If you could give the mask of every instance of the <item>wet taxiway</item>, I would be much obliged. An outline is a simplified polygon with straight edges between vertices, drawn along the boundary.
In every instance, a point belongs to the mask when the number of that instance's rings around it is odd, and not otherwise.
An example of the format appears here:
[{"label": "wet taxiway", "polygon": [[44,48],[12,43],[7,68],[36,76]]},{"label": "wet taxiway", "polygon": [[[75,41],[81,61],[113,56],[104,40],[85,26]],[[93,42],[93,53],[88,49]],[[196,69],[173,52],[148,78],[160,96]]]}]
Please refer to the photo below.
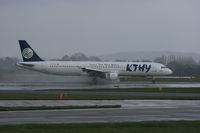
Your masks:
[{"label": "wet taxiway", "polygon": [[58,82],[0,82],[0,90],[41,90],[60,89],[86,89],[105,88],[189,88],[200,87],[200,83],[198,82],[166,82],[158,83],[154,84],[150,82],[122,82],[118,83],[100,84],[88,84],[76,83]]},{"label": "wet taxiway", "polygon": [[66,101],[69,105],[78,103],[82,103],[83,105],[88,103],[97,104],[101,104],[109,102],[113,104],[121,104],[123,108],[101,109],[83,109],[61,110],[35,111],[16,111],[0,112],[0,124],[16,124],[39,123],[83,123],[106,122],[119,122],[142,121],[149,121],[172,120],[200,120],[200,101],[192,101],[188,100],[184,101],[178,100],[126,100],[104,101],[95,101],[87,100],[85,101]]},{"label": "wet taxiway", "polygon": [[[121,82],[117,84],[96,84],[98,85],[90,84],[78,84],[62,82],[0,82],[0,92],[1,94],[6,93],[11,93],[42,94],[54,94],[58,95],[61,93],[63,93],[78,96],[113,96],[118,97],[116,96],[135,97],[156,98],[162,97],[163,98],[171,97],[175,98],[179,97],[186,98],[191,98],[195,99],[200,97],[200,93],[180,93],[182,92],[174,93],[164,93],[160,91],[159,92],[159,88],[193,88],[199,87],[200,89],[200,83],[195,83],[191,82],[189,83],[179,82],[173,83],[175,82],[169,83],[170,82],[164,83],[159,83],[153,84],[150,82]],[[90,89],[105,89],[122,88],[158,88],[158,91],[152,92],[108,92],[94,91],[90,91]]]},{"label": "wet taxiway", "polygon": [[[31,111],[16,111],[0,112],[0,124],[16,124],[39,123],[82,123],[105,122],[118,122],[141,121],[149,121],[172,120],[200,120],[200,101],[198,100],[143,100],[76,100],[36,100],[38,101],[32,100],[33,101],[27,100],[0,100],[0,106],[51,106],[84,105],[121,105],[123,108],[97,109],[84,109],[62,110]],[[72,91],[77,89],[110,88],[156,88],[171,88],[175,87],[180,88],[185,88],[200,87],[200,83],[185,83],[181,82],[175,83],[159,83],[153,84],[150,82],[122,82],[119,84],[104,84],[100,85],[86,84],[73,84],[62,82],[0,82],[0,89],[1,93],[7,92],[28,93],[56,93],[53,91],[47,91],[53,89],[73,89],[67,92],[78,95],[92,95],[123,96],[154,96],[152,97],[161,96],[183,96],[200,97],[200,93],[160,93],[156,92],[154,93],[132,92],[104,92],[80,91]],[[39,91],[37,90],[45,90],[43,91]]]}]

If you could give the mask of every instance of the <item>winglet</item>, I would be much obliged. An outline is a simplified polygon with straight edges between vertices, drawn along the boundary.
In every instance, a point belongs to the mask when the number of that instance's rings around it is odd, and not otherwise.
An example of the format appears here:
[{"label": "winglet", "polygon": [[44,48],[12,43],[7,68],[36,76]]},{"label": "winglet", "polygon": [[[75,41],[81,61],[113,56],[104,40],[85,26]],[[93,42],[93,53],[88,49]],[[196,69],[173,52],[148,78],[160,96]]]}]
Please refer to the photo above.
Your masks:
[{"label": "winglet", "polygon": [[41,61],[45,61],[43,60],[42,60],[30,46],[25,40],[19,40],[19,43],[21,51],[22,57],[24,62],[28,62]]}]

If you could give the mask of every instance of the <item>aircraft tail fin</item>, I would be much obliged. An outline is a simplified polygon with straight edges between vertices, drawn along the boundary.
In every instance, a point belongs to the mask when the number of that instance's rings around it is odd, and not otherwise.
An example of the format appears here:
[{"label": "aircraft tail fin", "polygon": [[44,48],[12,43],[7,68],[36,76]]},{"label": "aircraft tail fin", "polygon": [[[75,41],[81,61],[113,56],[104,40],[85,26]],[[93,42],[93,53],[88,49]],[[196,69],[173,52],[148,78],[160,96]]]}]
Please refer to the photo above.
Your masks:
[{"label": "aircraft tail fin", "polygon": [[45,61],[39,57],[36,53],[25,40],[19,40],[19,43],[21,51],[22,57],[24,62],[28,62],[41,61]]}]

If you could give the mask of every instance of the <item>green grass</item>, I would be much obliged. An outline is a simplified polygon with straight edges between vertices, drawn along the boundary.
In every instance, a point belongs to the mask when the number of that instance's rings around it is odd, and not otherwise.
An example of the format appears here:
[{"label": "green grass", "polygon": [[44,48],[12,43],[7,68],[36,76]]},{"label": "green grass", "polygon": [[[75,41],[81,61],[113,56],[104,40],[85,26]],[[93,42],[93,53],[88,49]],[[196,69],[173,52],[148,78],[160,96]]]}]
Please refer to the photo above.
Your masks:
[{"label": "green grass", "polygon": [[155,99],[160,100],[200,100],[200,97],[184,96],[183,97],[179,96],[155,96],[157,97],[153,96],[106,96],[90,95],[69,95],[69,99],[74,100],[138,100],[136,99],[141,100],[147,99],[150,100],[157,100]]},{"label": "green grass", "polygon": [[36,93],[38,94],[34,93],[0,93],[0,100],[57,100],[59,99],[59,95],[55,94],[50,94]]},{"label": "green grass", "polygon": [[0,132],[3,133],[199,133],[200,131],[200,121],[162,121],[158,122],[140,122],[120,123],[98,123],[89,124],[91,123],[85,124],[38,124],[18,125],[6,125],[0,126]]},{"label": "green grass", "polygon": [[4,107],[0,106],[0,111],[18,111],[33,110],[50,110],[65,109],[81,109],[96,108],[119,108],[122,106],[120,105],[89,105],[87,106],[22,106],[8,107]]},{"label": "green grass", "polygon": [[[141,99],[161,99],[180,100],[200,100],[200,97],[196,97],[186,96],[183,97],[179,96],[145,96],[112,96],[106,95],[108,96],[94,95],[83,95],[73,94],[69,94],[62,99],[64,100],[119,100]],[[0,100],[59,100],[59,99],[56,95],[52,94],[26,94],[28,95],[24,94],[3,94],[3,97],[1,93],[0,96]]]},{"label": "green grass", "polygon": [[[104,88],[106,89],[89,89],[69,90],[55,90],[43,91],[23,92],[17,92],[19,93],[13,92],[1,92],[0,95],[0,100],[60,100],[60,94],[64,94],[65,95],[61,98],[64,100],[115,100],[134,99],[162,99],[189,100],[200,100],[200,96],[195,97],[191,96],[142,96],[121,96],[120,97],[120,92],[128,92],[132,93],[136,92],[155,93],[200,93],[200,88],[162,88],[162,90],[159,90],[159,88],[117,88],[109,89]],[[115,92],[119,93],[119,95],[113,95],[109,93],[114,92]],[[106,95],[98,95],[102,92],[108,94]],[[90,93],[87,94],[87,92],[94,92],[94,94]]]}]

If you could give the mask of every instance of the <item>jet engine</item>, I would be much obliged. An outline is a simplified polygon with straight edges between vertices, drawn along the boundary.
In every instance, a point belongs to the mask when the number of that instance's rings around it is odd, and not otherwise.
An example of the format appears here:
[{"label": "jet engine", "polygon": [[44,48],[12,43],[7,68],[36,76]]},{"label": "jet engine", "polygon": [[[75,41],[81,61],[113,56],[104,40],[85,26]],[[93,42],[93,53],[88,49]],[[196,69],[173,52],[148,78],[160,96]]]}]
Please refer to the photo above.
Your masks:
[{"label": "jet engine", "polygon": [[112,80],[113,81],[118,79],[119,77],[118,78],[118,73],[114,72],[110,72],[112,73],[105,73],[105,79]]}]

